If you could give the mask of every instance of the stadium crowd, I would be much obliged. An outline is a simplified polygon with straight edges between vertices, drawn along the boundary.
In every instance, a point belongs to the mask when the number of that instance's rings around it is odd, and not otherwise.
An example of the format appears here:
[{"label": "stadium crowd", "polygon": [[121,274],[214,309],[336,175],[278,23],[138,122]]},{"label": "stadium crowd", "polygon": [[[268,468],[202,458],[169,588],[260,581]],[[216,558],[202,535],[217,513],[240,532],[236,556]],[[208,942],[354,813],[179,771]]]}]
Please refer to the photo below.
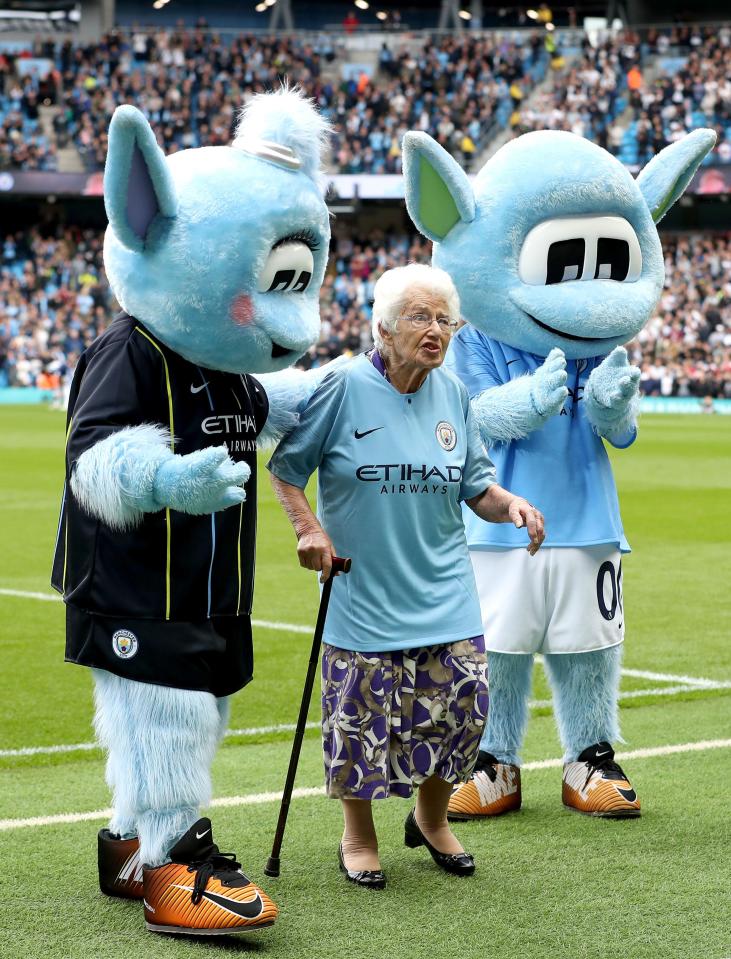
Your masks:
[{"label": "stadium crowd", "polygon": [[544,72],[545,62],[540,34],[530,34],[524,43],[494,34],[479,38],[451,36],[434,43],[428,39],[416,53],[404,49],[395,52],[384,42],[380,58],[380,76],[372,81],[365,75],[340,87],[333,104],[325,108],[335,124],[335,143],[334,156],[338,171],[352,173],[398,173],[401,169],[400,142],[406,130],[415,129],[426,131],[450,152],[460,157],[467,169],[485,143],[500,114],[515,99],[522,99]]},{"label": "stadium crowd", "polygon": [[[127,33],[118,29],[90,45],[38,43],[31,53],[53,59],[60,111],[53,121],[57,143],[74,142],[88,170],[101,169],[106,153],[106,131],[115,106],[133,102],[149,117],[166,152],[197,146],[229,143],[239,108],[255,93],[271,89],[289,77],[300,85],[334,124],[333,168],[342,173],[400,172],[400,141],[408,128],[425,129],[450,150],[463,156],[467,164],[484,141],[500,106],[523,96],[542,71],[543,53],[540,34],[529,35],[524,45],[497,33],[478,38],[446,37],[437,42],[426,40],[416,52],[383,44],[377,76],[371,77],[365,71],[342,77],[340,67],[337,48],[326,34],[311,42],[291,37],[239,36],[225,40],[205,29],[181,30],[170,33]],[[36,124],[39,76],[31,72],[13,82],[11,123]],[[0,163],[35,169],[38,163],[19,148],[0,155]],[[51,165],[54,144],[48,142],[44,159]]]},{"label": "stadium crowd", "polygon": [[616,153],[622,138],[622,129],[613,122],[626,106],[627,74],[641,62],[642,46],[635,34],[626,32],[619,36],[605,40],[594,48],[587,37],[582,42],[581,54],[576,64],[566,67],[558,49],[553,59],[552,80],[549,87],[532,98],[530,106],[521,110],[518,105],[511,119],[511,127],[515,135],[539,129],[555,129],[568,131],[595,141],[604,148]]},{"label": "stadium crowd", "polygon": [[31,88],[25,89],[19,85],[12,85],[6,95],[2,90],[2,73],[0,73],[0,169],[16,168],[26,170],[55,170],[57,166],[57,149],[55,139],[48,138],[40,128],[38,94]]},{"label": "stadium crowd", "polygon": [[[554,57],[551,84],[530,100],[530,105],[522,110],[518,104],[510,122],[515,135],[538,129],[566,130],[588,138],[617,155],[628,165],[642,165],[663,148],[699,126],[715,127],[719,139],[713,156],[716,161],[731,162],[731,26],[716,28],[680,27],[651,31],[643,37],[628,30],[593,47],[585,36],[578,61],[566,66],[558,50]],[[657,58],[653,61],[660,74],[648,83],[643,71],[649,57]],[[633,119],[629,124],[623,113],[628,106]]]},{"label": "stadium crowd", "polygon": [[652,84],[637,83],[631,91],[630,100],[635,120],[630,130],[636,141],[638,162],[643,163],[665,146],[699,126],[715,127],[718,137],[715,155],[721,162],[731,162],[731,25],[677,30],[669,40],[660,33],[655,39],[655,48],[661,56],[671,49],[688,55],[679,66],[670,60],[671,70],[660,74]]},{"label": "stadium crowd", "polygon": [[[47,58],[54,64],[48,78],[33,71],[14,71],[14,55],[0,55],[0,168],[55,169],[57,148],[73,142],[89,171],[103,167],[109,118],[119,102],[134,102],[148,115],[166,151],[229,142],[239,108],[255,93],[270,89],[286,78],[295,79],[334,123],[333,170],[346,173],[400,173],[400,140],[406,129],[425,129],[469,167],[495,128],[509,123],[515,134],[541,128],[569,130],[599,142],[629,164],[642,164],[663,147],[697,125],[715,126],[719,135],[716,158],[731,162],[731,35],[731,27],[673,27],[640,35],[627,31],[593,45],[585,35],[577,58],[562,55],[560,37],[539,32],[467,34],[425,40],[415,49],[392,34],[383,42],[377,73],[343,68],[346,62],[336,40],[323,33],[311,39],[241,35],[225,39],[204,27],[153,33],[114,30],[92,45],[38,40],[24,55]],[[39,102],[55,100],[58,106],[51,131],[39,129]],[[543,78],[550,57],[553,82],[525,104],[534,84]],[[660,75],[648,82],[643,74],[649,56]]]},{"label": "stadium crowd", "polygon": [[[37,231],[7,235],[2,243],[0,266],[0,386],[37,387],[60,391],[67,383],[82,349],[101,333],[118,308],[107,285],[102,265],[102,235],[99,231],[65,228],[48,237]],[[656,314],[629,347],[631,359],[642,368],[641,390],[649,395],[731,397],[731,236],[687,235],[664,238],[667,280]],[[419,236],[376,231],[364,238],[334,236],[328,272],[321,295],[322,331],[320,343],[304,358],[303,367],[318,365],[340,354],[353,354],[371,346],[370,310],[375,282],[384,270],[412,261],[429,262],[431,245]]]}]

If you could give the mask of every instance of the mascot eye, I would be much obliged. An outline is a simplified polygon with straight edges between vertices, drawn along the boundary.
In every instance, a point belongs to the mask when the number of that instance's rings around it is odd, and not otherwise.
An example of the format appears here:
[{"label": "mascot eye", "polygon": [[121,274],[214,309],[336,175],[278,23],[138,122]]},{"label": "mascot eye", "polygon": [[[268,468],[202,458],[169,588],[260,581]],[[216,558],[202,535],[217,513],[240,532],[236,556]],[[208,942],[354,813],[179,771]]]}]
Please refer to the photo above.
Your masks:
[{"label": "mascot eye", "polygon": [[590,280],[637,281],[641,275],[642,259],[639,241],[631,224],[622,217],[589,215],[551,219],[539,224],[530,231],[524,240],[519,259],[518,270],[522,282],[531,285],[551,285],[574,280]]},{"label": "mascot eye", "polygon": [[548,250],[546,280],[547,285],[580,278],[583,271],[585,252],[585,240],[577,238],[555,242],[551,244]]},{"label": "mascot eye", "polygon": [[258,283],[258,293],[274,292],[304,292],[308,287],[314,271],[313,253],[310,247],[300,240],[286,240],[277,244],[270,252]]},{"label": "mascot eye", "polygon": [[629,245],[625,240],[600,237],[597,246],[597,256],[594,277],[601,279],[609,279],[621,281],[626,280],[630,266],[630,252]]}]

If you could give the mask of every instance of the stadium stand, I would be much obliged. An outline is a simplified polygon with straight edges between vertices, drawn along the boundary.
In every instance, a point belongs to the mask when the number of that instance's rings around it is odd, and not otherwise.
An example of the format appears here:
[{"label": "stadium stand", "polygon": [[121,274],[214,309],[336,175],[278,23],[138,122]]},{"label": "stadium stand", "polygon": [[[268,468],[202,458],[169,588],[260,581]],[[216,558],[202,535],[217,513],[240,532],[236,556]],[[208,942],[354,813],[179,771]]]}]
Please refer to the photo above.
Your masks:
[{"label": "stadium stand", "polygon": [[[406,129],[426,129],[469,168],[495,134],[508,125],[517,134],[539,128],[567,129],[597,141],[631,167],[641,163],[692,127],[714,125],[720,137],[714,160],[731,161],[731,27],[650,30],[642,36],[628,31],[593,45],[585,34],[576,55],[562,52],[562,37],[532,31],[429,37],[415,44],[395,35],[386,36],[376,71],[353,70],[339,41],[325,33],[306,36],[219,35],[203,27],[151,33],[118,29],[91,45],[37,40],[19,55],[5,53],[0,61],[0,123],[0,168],[55,169],[57,148],[74,143],[87,170],[102,169],[106,148],[106,129],[115,106],[124,101],[138,104],[158,130],[165,151],[228,142],[240,106],[254,93],[270,89],[287,77],[298,82],[333,122],[335,131],[332,169],[344,173],[400,173],[400,140]],[[16,69],[27,57],[43,57],[52,61],[52,83],[43,85],[43,100],[59,101],[51,130],[38,128],[39,76]]]},{"label": "stadium stand", "polygon": [[400,173],[400,143],[404,133],[411,128],[426,131],[461,160],[467,169],[486,144],[491,132],[505,124],[514,102],[521,100],[545,74],[547,61],[539,34],[531,33],[522,44],[497,34],[476,38],[447,37],[435,42],[427,40],[416,53],[404,50],[394,52],[384,43],[380,60],[381,70],[377,82],[365,77],[342,85],[333,103],[326,108],[336,127],[335,164],[339,171],[353,173]]},{"label": "stadium stand", "polygon": [[[123,101],[137,104],[160,131],[160,140],[166,151],[229,142],[239,108],[253,94],[275,87],[286,78],[295,78],[335,125],[333,168],[343,173],[400,173],[400,140],[408,128],[424,129],[468,163],[485,144],[493,126],[506,122],[512,104],[522,99],[544,75],[547,61],[539,33],[530,33],[521,41],[495,33],[478,39],[447,36],[438,41],[426,40],[414,51],[384,44],[376,77],[364,73],[343,76],[336,45],[327,35],[312,40],[244,35],[225,39],[200,29],[146,34],[118,30],[87,46],[63,43],[30,50],[34,55],[51,52],[58,78],[61,110],[54,121],[55,136],[74,142],[88,170],[102,169],[106,152],[106,130],[114,108]],[[26,136],[34,123],[31,103],[18,96],[13,105],[22,113]],[[1,157],[4,166],[22,166],[23,154]],[[41,154],[52,164],[54,143],[40,142]],[[323,66],[329,66],[328,77],[323,76]]]},{"label": "stadium stand", "polygon": [[679,139],[692,129],[703,126],[715,128],[718,136],[716,149],[705,162],[731,162],[731,26],[716,28],[692,27],[671,31],[670,35],[659,33],[651,38],[654,51],[658,54],[659,74],[653,82],[640,84],[629,96],[634,118],[623,136],[619,157],[626,164],[641,164],[667,145]]},{"label": "stadium stand", "polygon": [[102,266],[102,232],[67,228],[45,237],[37,230],[7,235],[2,243],[0,274],[0,386],[59,388],[84,349],[105,327],[117,308],[111,297]]},{"label": "stadium stand", "polygon": [[[37,386],[61,390],[81,351],[103,330],[118,308],[108,288],[102,268],[102,232],[65,228],[48,237],[36,230],[8,235],[3,242],[0,272],[0,386]],[[642,391],[651,395],[731,398],[731,236],[685,235],[665,238],[667,281],[656,315],[629,347],[632,360],[642,367]],[[303,361],[303,367],[318,365],[341,354],[355,354],[371,345],[371,306],[374,284],[384,270],[408,262],[429,262],[431,245],[418,236],[375,231],[364,238],[350,238],[347,232],[334,236],[328,272],[321,296],[323,324],[320,342]]]},{"label": "stadium stand", "polygon": [[[579,32],[509,31],[434,35],[385,32],[369,64],[359,64],[340,37],[323,32],[299,35],[217,34],[204,24],[148,33],[131,27],[115,29],[93,45],[56,39],[30,41],[25,47],[0,46],[0,170],[55,171],[70,152],[79,170],[100,171],[106,155],[106,131],[113,109],[121,102],[134,102],[147,114],[166,151],[229,142],[239,108],[254,93],[275,87],[285,78],[299,82],[334,124],[332,171],[347,173],[400,173],[400,137],[408,128],[428,131],[469,169],[479,164],[494,141],[542,127],[569,130],[598,142],[634,170],[662,148],[696,126],[715,126],[720,138],[711,162],[731,164],[731,27],[678,26],[597,38]],[[102,233],[68,226],[49,236],[37,229],[0,236],[0,385],[61,387],[81,352],[104,328],[118,308],[107,287],[101,261]],[[629,348],[635,362],[642,366],[642,391],[653,395],[731,397],[731,235],[665,236],[668,281],[656,315]],[[364,232],[348,220],[333,241],[329,271],[322,292],[323,338],[302,364],[314,366],[344,352],[357,352],[370,344],[370,305],[374,283],[384,269],[410,261],[429,261],[430,244],[404,232]]]},{"label": "stadium stand", "polygon": [[8,95],[0,93],[0,169],[13,168],[24,170],[53,170],[57,168],[55,139],[49,139],[39,128],[37,95],[34,90],[13,87]]},{"label": "stadium stand", "polygon": [[511,126],[515,135],[539,129],[556,129],[569,131],[593,140],[606,149],[614,147],[621,135],[612,125],[627,107],[628,75],[641,61],[641,45],[636,35],[625,33],[618,37],[606,40],[595,48],[585,37],[578,62],[563,69],[554,68],[551,85],[537,94],[525,109],[517,111],[511,119]]}]

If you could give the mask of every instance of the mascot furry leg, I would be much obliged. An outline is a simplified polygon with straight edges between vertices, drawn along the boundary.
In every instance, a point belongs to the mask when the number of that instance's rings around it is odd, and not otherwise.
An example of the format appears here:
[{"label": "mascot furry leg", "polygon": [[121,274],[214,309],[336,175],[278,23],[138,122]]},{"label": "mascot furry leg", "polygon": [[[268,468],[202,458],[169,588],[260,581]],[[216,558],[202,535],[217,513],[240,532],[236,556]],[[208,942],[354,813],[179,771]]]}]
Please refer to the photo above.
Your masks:
[{"label": "mascot furry leg", "polygon": [[110,832],[123,838],[139,837],[139,859],[147,865],[158,866],[167,861],[170,848],[199,818],[200,810],[211,798],[210,768],[228,713],[228,697],[219,699],[208,693],[168,688],[126,680],[106,672],[95,670],[96,731],[100,742],[108,752],[107,780],[113,794],[113,816],[109,826]]}]

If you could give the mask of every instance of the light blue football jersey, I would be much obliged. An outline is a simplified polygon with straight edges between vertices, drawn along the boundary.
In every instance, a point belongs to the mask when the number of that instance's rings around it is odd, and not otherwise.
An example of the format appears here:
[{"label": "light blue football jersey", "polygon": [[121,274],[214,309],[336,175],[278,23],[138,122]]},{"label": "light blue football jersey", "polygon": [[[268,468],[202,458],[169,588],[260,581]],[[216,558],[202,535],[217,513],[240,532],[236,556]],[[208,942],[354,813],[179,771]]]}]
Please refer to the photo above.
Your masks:
[{"label": "light blue football jersey", "polygon": [[302,489],[318,467],[318,517],[339,555],[352,558],[351,572],[334,580],[323,641],[339,648],[377,652],[453,642],[483,634],[481,614],[465,537],[460,502],[478,495],[495,482],[495,473],[474,424],[465,387],[442,368],[432,370],[417,393],[400,394],[363,354],[329,374],[311,398],[297,429],[282,441],[268,465],[275,476]]},{"label": "light blue football jersey", "polygon": [[[609,460],[602,440],[594,431],[586,415],[582,399],[588,377],[604,357],[567,361],[569,395],[560,414],[550,418],[544,426],[523,439],[492,445],[489,451],[496,468],[498,482],[510,491],[526,498],[545,514],[546,538],[542,547],[574,547],[613,543],[623,552],[631,551],[622,527],[616,488]],[[521,351],[486,336],[468,324],[452,339],[445,365],[459,377],[472,397],[488,389],[532,373],[545,362],[545,358]],[[479,519],[470,509],[463,511],[469,549],[482,549],[525,547],[528,541],[526,532],[508,524],[488,524]],[[624,449],[635,440],[636,430],[624,437],[626,442],[612,444]]]}]

